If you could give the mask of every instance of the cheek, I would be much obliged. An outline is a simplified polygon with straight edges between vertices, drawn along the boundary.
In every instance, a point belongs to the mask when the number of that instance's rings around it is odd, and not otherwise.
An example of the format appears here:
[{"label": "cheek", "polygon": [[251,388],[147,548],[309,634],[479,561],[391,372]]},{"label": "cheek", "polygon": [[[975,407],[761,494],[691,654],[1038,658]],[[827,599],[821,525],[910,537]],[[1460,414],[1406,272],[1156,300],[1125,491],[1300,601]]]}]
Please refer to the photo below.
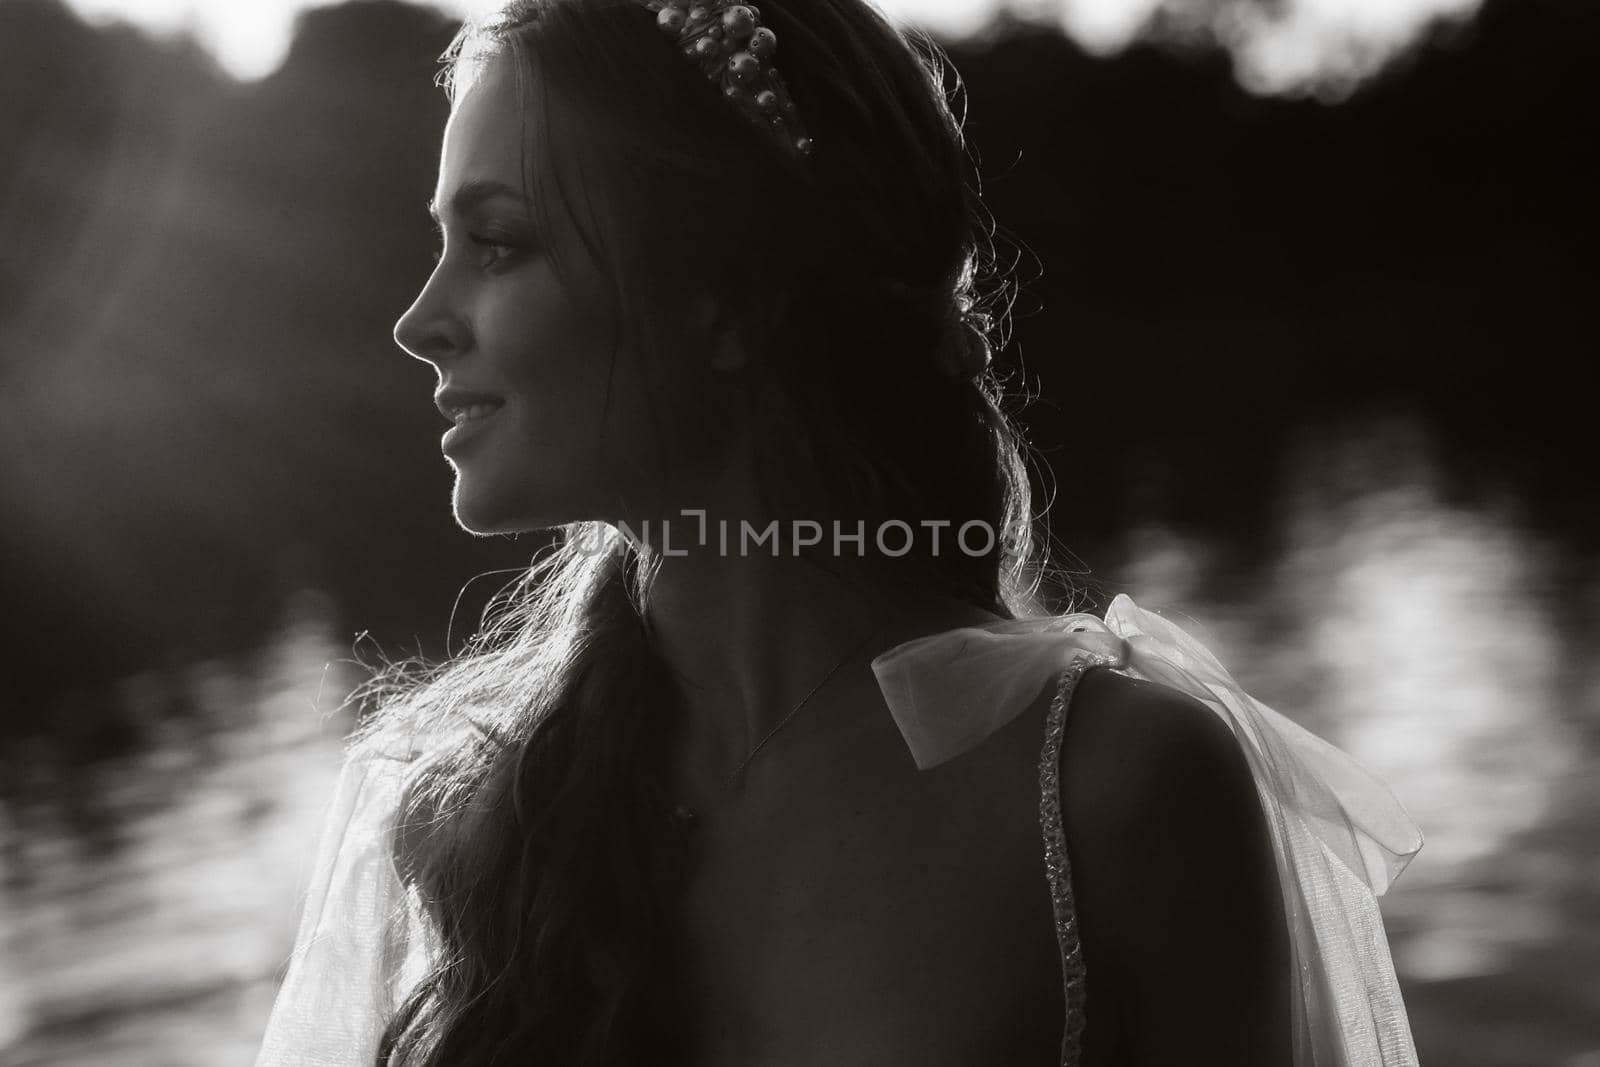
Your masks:
[{"label": "cheek", "polygon": [[495,318],[494,353],[497,373],[517,406],[523,443],[532,446],[545,461],[573,473],[610,483],[652,470],[656,453],[652,415],[644,386],[632,355],[621,347],[609,323],[579,315],[569,302],[534,297],[508,303]]},{"label": "cheek", "polygon": [[486,324],[493,339],[481,338],[484,348],[492,352],[496,371],[519,402],[549,418],[581,422],[590,410],[598,411],[602,403],[610,343],[604,331],[581,319],[565,301],[539,296],[510,298],[492,312],[492,324]]}]

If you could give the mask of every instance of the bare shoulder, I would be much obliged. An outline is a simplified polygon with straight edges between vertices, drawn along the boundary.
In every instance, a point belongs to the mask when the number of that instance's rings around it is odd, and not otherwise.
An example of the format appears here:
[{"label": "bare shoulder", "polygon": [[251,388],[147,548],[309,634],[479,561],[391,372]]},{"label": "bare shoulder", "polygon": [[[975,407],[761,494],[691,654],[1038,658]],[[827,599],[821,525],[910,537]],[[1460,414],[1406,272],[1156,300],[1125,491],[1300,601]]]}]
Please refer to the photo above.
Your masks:
[{"label": "bare shoulder", "polygon": [[1062,752],[1063,796],[1069,806],[1091,813],[1115,829],[1178,818],[1191,820],[1230,807],[1247,815],[1256,803],[1253,776],[1231,728],[1209,707],[1176,689],[1122,675],[1108,669],[1089,669],[1079,680],[1069,706]]},{"label": "bare shoulder", "polygon": [[1230,727],[1207,706],[1179,691],[1101,669],[1090,669],[1079,680],[1068,709],[1061,756],[1063,819],[1079,895],[1124,906],[1107,914],[1133,926],[1115,932],[1130,945],[1148,933],[1153,916],[1121,914],[1125,908],[1153,896],[1152,886],[1201,877],[1234,876],[1221,868],[1247,858],[1254,864],[1271,859],[1270,844],[1250,768]]},{"label": "bare shoulder", "polygon": [[1063,817],[1086,964],[1097,979],[1100,1033],[1086,1036],[1110,1040],[1108,1013],[1136,1061],[1164,1062],[1202,1034],[1214,1049],[1229,1051],[1225,1061],[1242,1064],[1286,1062],[1289,954],[1274,850],[1249,765],[1230,727],[1206,705],[1174,689],[1093,668],[1080,679],[1068,710],[1061,762]]}]

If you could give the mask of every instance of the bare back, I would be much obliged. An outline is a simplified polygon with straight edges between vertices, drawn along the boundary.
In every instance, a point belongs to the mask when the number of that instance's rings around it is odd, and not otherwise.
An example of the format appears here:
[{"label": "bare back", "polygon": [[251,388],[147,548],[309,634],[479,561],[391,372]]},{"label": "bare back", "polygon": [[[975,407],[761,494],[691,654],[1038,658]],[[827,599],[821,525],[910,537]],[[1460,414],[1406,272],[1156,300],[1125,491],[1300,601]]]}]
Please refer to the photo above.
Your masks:
[{"label": "bare back", "polygon": [[1040,841],[1037,763],[1048,696],[973,750],[931,771],[918,772],[876,689],[862,688],[838,698],[819,716],[850,725],[842,731],[803,734],[749,783],[736,802],[707,816],[693,832],[691,875],[676,919],[696,1066],[915,1063],[933,1066],[989,1063],[1058,1064],[1064,1013],[1061,972]]}]

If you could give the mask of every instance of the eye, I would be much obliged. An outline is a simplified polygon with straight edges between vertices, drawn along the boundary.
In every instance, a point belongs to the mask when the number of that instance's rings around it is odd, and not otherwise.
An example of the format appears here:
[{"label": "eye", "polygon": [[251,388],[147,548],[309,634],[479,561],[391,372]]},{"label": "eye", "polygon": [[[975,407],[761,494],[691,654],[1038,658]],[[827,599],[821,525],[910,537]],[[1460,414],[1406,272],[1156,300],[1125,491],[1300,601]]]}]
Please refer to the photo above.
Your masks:
[{"label": "eye", "polygon": [[515,257],[521,250],[520,246],[488,235],[474,234],[470,236],[471,243],[480,250],[480,264],[486,268],[498,266]]}]

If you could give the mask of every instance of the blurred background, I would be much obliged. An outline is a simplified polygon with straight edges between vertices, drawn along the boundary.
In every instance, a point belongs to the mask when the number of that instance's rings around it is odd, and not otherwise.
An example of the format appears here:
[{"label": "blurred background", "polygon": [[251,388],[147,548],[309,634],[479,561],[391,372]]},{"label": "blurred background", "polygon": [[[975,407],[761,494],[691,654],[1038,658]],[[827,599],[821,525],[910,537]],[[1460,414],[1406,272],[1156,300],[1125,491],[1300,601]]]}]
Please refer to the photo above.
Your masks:
[{"label": "blurred background", "polygon": [[[1600,510],[1594,437],[1600,6],[1591,0],[1059,0],[906,0],[885,10],[935,32],[965,78],[990,209],[1023,255],[1011,361],[1040,396],[1023,418],[1049,466],[1052,530],[1087,571],[1096,610],[1118,590],[1197,628],[1254,694],[1342,746],[1388,779],[1428,839],[1383,905],[1423,1064],[1600,1066]],[[540,546],[536,539],[471,539],[452,525],[430,371],[392,347],[389,330],[432,266],[428,199],[446,102],[430,81],[461,11],[372,0],[323,9],[278,1],[0,0],[0,656],[0,1064],[247,1065],[288,952],[309,852],[349,723],[337,710],[365,652],[438,654],[460,646],[490,593]]]}]

